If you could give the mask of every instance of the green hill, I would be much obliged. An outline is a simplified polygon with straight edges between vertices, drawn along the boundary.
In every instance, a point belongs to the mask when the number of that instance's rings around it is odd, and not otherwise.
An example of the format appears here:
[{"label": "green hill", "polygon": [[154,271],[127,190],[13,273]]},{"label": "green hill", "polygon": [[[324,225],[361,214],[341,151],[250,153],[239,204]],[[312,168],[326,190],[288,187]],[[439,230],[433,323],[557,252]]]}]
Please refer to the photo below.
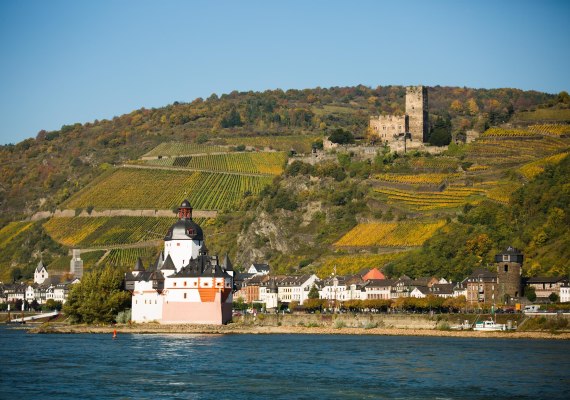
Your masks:
[{"label": "green hill", "polygon": [[[372,158],[341,150],[328,154],[318,163],[309,153],[331,129],[342,128],[355,134],[358,144],[367,144],[368,116],[403,111],[404,88],[395,86],[374,88],[361,87],[236,93],[148,110],[143,109],[109,120],[66,126],[56,132],[40,132],[35,139],[0,147],[0,206],[2,213],[0,276],[9,280],[18,271],[27,278],[41,255],[57,271],[68,265],[67,251],[71,247],[109,249],[89,255],[90,266],[98,262],[126,270],[140,255],[147,264],[158,254],[156,243],[173,219],[165,215],[187,197],[196,210],[216,210],[216,219],[200,220],[213,253],[229,253],[239,267],[255,261],[268,261],[276,272],[316,272],[324,276],[333,271],[355,272],[369,266],[384,267],[387,274],[432,274],[456,279],[489,261],[494,251],[512,243],[527,253],[527,274],[551,274],[569,273],[560,260],[568,254],[567,232],[556,225],[567,221],[568,203],[563,197],[567,184],[562,177],[567,169],[570,142],[565,117],[568,107],[563,97],[511,89],[490,90],[435,87],[429,89],[431,129],[441,120],[448,121],[448,134],[459,137],[469,128],[484,131],[479,139],[467,145],[451,145],[448,153],[436,156],[414,152],[403,155],[390,154],[379,146]],[[70,209],[77,217],[57,217],[37,222],[14,222],[41,210]],[[110,210],[121,211],[157,210],[156,216],[111,216]],[[85,215],[85,211],[103,212],[97,216]],[[550,196],[537,196],[539,190]]]}]

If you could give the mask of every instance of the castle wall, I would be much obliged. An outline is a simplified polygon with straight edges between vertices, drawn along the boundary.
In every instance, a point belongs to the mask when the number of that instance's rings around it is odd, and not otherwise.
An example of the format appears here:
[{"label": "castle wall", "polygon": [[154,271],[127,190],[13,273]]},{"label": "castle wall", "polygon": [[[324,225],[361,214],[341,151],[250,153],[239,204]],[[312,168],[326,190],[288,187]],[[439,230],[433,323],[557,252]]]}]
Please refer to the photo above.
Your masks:
[{"label": "castle wall", "polygon": [[152,281],[140,281],[135,283],[135,289],[133,293],[132,301],[131,320],[134,322],[142,322],[159,321],[162,319],[163,297],[157,291],[152,288]]},{"label": "castle wall", "polygon": [[391,142],[395,140],[394,136],[408,131],[408,121],[406,116],[386,115],[388,116],[383,116],[371,117],[370,122],[370,127],[378,136],[383,143],[387,142]]},{"label": "castle wall", "polygon": [[222,303],[222,293],[218,292],[215,296],[214,300],[209,302],[167,301],[163,307],[163,317],[160,322],[163,324],[185,323],[200,324],[224,324],[230,321],[232,316],[232,302],[226,302]]},{"label": "castle wall", "polygon": [[406,113],[408,117],[409,131],[412,136],[412,141],[426,142],[427,140],[429,126],[428,121],[428,100],[427,87],[421,86],[411,86],[406,88]]}]

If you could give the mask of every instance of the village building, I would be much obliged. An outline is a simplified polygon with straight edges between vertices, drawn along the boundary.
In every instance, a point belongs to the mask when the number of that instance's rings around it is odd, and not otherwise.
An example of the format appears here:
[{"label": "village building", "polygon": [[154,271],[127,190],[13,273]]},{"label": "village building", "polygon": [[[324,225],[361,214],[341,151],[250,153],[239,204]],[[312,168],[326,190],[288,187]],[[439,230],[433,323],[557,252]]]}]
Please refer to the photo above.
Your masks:
[{"label": "village building", "polygon": [[396,281],[391,279],[368,279],[363,288],[364,292],[363,299],[370,300],[376,300],[380,299],[385,300],[390,300],[391,296],[392,288]]},{"label": "village building", "polygon": [[132,320],[136,322],[156,321],[164,324],[175,323],[223,324],[230,321],[232,315],[233,269],[228,257],[221,264],[217,256],[208,254],[202,229],[192,218],[192,207],[188,201],[184,200],[178,209],[178,220],[168,231],[164,239],[164,250],[154,264],[147,269],[138,261],[133,270],[125,275],[125,287],[132,289]]},{"label": "village building", "polygon": [[40,260],[34,272],[34,283],[38,284],[42,284],[49,276],[47,269],[44,265],[42,260]]},{"label": "village building", "polygon": [[570,302],[570,285],[567,283],[560,287],[560,294],[559,301],[562,303]]},{"label": "village building", "polygon": [[270,270],[270,268],[268,264],[256,263],[252,263],[247,272],[247,273],[255,275],[268,275]]},{"label": "village building", "polygon": [[561,298],[561,288],[569,283],[568,278],[562,277],[531,277],[526,280],[526,286],[534,289],[538,300],[547,300],[551,294],[555,293],[558,298]]}]

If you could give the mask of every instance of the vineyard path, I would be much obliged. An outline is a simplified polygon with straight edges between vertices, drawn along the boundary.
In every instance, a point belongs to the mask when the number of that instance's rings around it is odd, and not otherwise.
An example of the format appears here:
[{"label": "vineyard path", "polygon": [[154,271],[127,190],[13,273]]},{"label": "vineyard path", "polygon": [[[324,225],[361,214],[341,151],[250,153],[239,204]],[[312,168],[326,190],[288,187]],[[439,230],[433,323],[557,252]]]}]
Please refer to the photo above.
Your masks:
[{"label": "vineyard path", "polygon": [[[38,212],[31,217],[31,221],[36,221],[41,219],[45,219],[53,217],[58,218],[69,218],[77,216],[82,217],[89,217],[93,218],[98,217],[117,217],[121,216],[132,217],[159,217],[172,218],[174,222],[176,216],[172,210],[137,209],[112,209],[94,210],[89,213],[85,209],[78,215],[76,215],[76,211],[72,209],[66,209],[64,210],[57,210],[54,213],[47,211]],[[193,210],[193,218],[217,218],[218,210]]]},{"label": "vineyard path", "polygon": [[142,165],[127,164],[123,164],[122,167],[125,168],[143,169],[166,170],[176,171],[203,172],[221,174],[258,177],[256,176],[266,176],[271,177],[276,176],[273,174],[255,173],[251,173],[235,172],[214,170],[206,169],[190,168],[182,167],[164,166]]},{"label": "vineyard path", "polygon": [[[84,248],[80,248],[80,253],[86,253],[95,251],[106,250],[107,252],[114,249],[128,249],[133,248],[154,247],[158,247],[164,243],[162,239],[153,240],[141,242],[125,244],[115,245],[109,245],[93,247]],[[70,256],[72,251],[70,248],[69,252]],[[105,258],[107,254],[105,254],[101,259]]]}]

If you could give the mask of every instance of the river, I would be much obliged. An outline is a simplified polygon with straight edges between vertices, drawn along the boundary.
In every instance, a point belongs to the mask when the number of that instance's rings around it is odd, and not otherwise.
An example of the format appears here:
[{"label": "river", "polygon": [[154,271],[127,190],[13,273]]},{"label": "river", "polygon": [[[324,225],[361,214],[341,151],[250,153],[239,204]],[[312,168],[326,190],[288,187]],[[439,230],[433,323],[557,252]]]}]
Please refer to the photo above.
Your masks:
[{"label": "river", "polygon": [[570,386],[570,342],[561,340],[490,339],[435,337],[308,335],[159,335],[121,334],[115,340],[108,334],[59,334],[41,335],[27,334],[25,330],[0,327],[0,399],[372,399],[567,399]]}]

